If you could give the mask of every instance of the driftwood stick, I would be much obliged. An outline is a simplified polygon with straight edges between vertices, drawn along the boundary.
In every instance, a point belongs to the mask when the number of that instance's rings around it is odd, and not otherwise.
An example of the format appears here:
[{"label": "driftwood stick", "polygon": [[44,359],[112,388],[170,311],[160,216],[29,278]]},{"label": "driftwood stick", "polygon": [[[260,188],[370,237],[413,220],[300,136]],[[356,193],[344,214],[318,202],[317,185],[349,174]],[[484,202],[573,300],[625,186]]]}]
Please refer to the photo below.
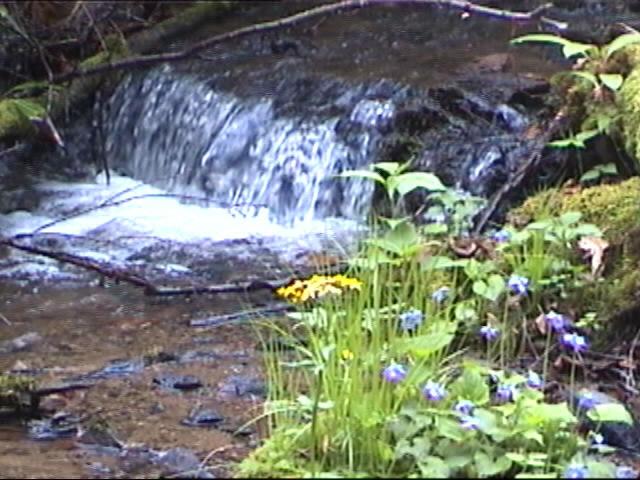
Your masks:
[{"label": "driftwood stick", "polygon": [[568,119],[566,113],[565,109],[561,109],[551,122],[545,131],[537,138],[531,154],[510,179],[504,183],[500,189],[493,195],[486,206],[481,212],[475,222],[473,233],[474,236],[479,235],[485,228],[498,207],[506,197],[510,193],[520,188],[527,176],[539,162],[542,156],[542,152],[548,143],[555,134],[562,129]]},{"label": "driftwood stick", "polygon": [[[151,296],[172,296],[198,294],[245,293],[263,290],[269,290],[273,291],[293,281],[297,276],[284,279],[268,280],[257,280],[249,282],[243,282],[228,284],[202,285],[175,287],[159,286],[147,279],[130,271],[99,262],[93,259],[60,251],[46,249],[18,242],[16,237],[12,238],[0,237],[0,244],[26,252],[50,258],[88,270],[96,272],[105,277],[131,284],[135,286],[144,288],[144,294]],[[346,268],[346,264],[327,269],[329,274],[333,273],[344,272]]]},{"label": "driftwood stick", "polygon": [[563,30],[567,28],[566,23],[550,19],[541,15],[553,5],[549,3],[541,6],[529,12],[516,12],[478,5],[468,1],[460,0],[345,0],[340,2],[315,7],[286,17],[241,28],[210,37],[179,52],[140,56],[103,64],[92,68],[80,69],[52,77],[52,83],[62,83],[78,77],[87,77],[120,70],[147,67],[158,63],[183,61],[191,58],[196,54],[226,41],[238,39],[257,33],[263,33],[295,25],[299,23],[319,17],[372,6],[409,4],[410,5],[430,5],[459,10],[467,14],[478,14],[498,19],[520,23],[539,23],[553,28],[557,30]]}]

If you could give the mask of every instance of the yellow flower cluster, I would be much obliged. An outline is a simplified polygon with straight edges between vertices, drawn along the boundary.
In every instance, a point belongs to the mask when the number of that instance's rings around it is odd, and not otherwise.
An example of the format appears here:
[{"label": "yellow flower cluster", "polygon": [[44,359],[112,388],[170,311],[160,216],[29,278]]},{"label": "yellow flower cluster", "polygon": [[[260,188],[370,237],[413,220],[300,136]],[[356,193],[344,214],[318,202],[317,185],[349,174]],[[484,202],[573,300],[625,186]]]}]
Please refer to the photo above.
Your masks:
[{"label": "yellow flower cluster", "polygon": [[360,290],[362,285],[360,280],[342,275],[327,276],[323,275],[315,275],[305,280],[296,280],[288,286],[277,289],[276,294],[292,303],[304,303],[310,300],[319,299],[330,294],[340,294],[345,290]]}]

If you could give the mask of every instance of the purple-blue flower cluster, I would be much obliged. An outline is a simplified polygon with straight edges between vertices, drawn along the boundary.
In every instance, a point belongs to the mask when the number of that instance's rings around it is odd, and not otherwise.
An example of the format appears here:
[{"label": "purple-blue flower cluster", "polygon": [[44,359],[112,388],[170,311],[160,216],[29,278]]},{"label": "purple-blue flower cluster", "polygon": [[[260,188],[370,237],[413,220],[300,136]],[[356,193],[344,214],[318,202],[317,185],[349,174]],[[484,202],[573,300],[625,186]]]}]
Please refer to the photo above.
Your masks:
[{"label": "purple-blue flower cluster", "polygon": [[423,313],[419,310],[414,308],[407,311],[403,313],[399,316],[400,323],[400,327],[403,331],[408,332],[412,332],[416,331],[423,322],[424,317]]},{"label": "purple-blue flower cluster", "polygon": [[385,381],[395,384],[399,383],[405,379],[407,375],[407,371],[405,367],[401,364],[393,363],[385,368],[382,372],[382,375]]},{"label": "purple-blue flower cluster", "polygon": [[484,326],[480,328],[480,335],[485,341],[490,342],[494,340],[499,336],[500,332],[498,329],[489,325],[484,325]]},{"label": "purple-blue flower cluster", "polygon": [[442,384],[429,380],[422,389],[422,393],[425,399],[432,402],[438,402],[444,399],[447,395],[446,389]]},{"label": "purple-blue flower cluster", "polygon": [[432,298],[436,303],[440,304],[444,302],[449,296],[450,292],[450,288],[446,287],[442,287],[432,293]]},{"label": "purple-blue flower cluster", "polygon": [[528,290],[530,281],[525,277],[513,274],[508,280],[507,284],[509,288],[515,294],[519,296],[523,296],[527,295]]}]

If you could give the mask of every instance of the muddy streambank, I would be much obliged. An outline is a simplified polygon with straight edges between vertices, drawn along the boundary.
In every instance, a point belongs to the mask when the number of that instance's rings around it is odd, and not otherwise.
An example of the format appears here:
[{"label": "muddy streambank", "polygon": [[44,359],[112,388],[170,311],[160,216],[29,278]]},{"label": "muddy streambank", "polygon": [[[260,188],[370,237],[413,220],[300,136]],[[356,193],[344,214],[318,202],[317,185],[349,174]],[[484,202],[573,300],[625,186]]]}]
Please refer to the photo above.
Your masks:
[{"label": "muddy streambank", "polygon": [[38,430],[38,420],[4,415],[0,424],[0,453],[3,478],[122,478],[180,474],[193,469],[213,451],[200,475],[229,476],[229,465],[246,455],[259,439],[255,426],[240,428],[258,414],[265,387],[260,378],[259,342],[254,330],[248,324],[201,328],[191,327],[189,321],[256,305],[256,299],[220,296],[164,301],[146,298],[137,289],[118,285],[109,288],[41,289],[34,291],[3,285],[0,306],[4,319],[0,329],[0,371],[24,374],[34,378],[39,386],[80,385],[84,382],[88,387],[42,396],[39,410],[43,418],[64,418],[65,428],[51,429],[61,438],[49,439],[47,430]]}]

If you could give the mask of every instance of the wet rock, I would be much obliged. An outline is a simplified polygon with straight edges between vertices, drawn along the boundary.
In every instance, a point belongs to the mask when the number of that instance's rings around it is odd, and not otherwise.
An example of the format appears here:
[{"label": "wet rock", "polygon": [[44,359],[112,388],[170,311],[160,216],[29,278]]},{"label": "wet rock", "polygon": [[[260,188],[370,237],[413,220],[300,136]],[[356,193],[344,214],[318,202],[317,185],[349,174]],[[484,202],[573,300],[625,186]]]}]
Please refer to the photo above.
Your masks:
[{"label": "wet rock", "polygon": [[231,375],[222,384],[219,389],[219,395],[226,397],[232,396],[241,397],[248,395],[252,395],[260,397],[266,397],[266,384],[262,379],[255,377],[239,375]]},{"label": "wet rock", "polygon": [[191,410],[191,411],[186,418],[181,421],[183,425],[195,427],[209,427],[217,425],[223,421],[224,417],[214,410],[210,408],[204,408],[199,406]]},{"label": "wet rock", "polygon": [[181,390],[193,390],[202,387],[202,381],[193,375],[160,374],[153,378],[153,383],[165,388]]},{"label": "wet rock", "polygon": [[42,336],[36,332],[29,332],[11,340],[0,343],[0,353],[11,353],[28,350],[36,344],[42,341]]},{"label": "wet rock", "polygon": [[29,437],[35,440],[52,440],[71,437],[77,434],[80,421],[77,416],[64,412],[59,412],[52,417],[40,420],[33,420],[28,423],[28,431]]},{"label": "wet rock", "polygon": [[116,360],[109,362],[106,366],[99,370],[88,374],[89,377],[94,378],[103,378],[123,376],[139,372],[143,370],[145,365],[143,359],[135,359],[131,360]]},{"label": "wet rock", "polygon": [[175,474],[196,471],[199,469],[200,463],[199,459],[191,450],[180,447],[176,447],[163,452],[157,452],[153,461],[153,462],[162,468],[166,473]]}]

